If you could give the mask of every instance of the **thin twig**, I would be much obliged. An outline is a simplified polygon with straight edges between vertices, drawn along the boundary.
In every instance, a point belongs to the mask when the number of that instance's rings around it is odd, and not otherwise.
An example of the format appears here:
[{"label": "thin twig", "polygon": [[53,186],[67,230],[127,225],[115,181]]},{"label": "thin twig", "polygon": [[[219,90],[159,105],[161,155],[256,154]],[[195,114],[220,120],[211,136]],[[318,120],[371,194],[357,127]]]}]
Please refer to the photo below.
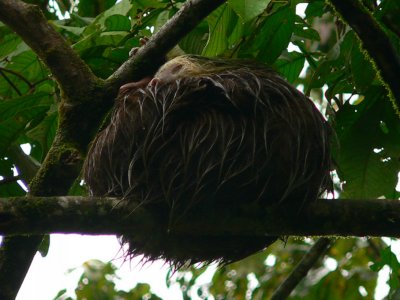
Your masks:
[{"label": "thin twig", "polygon": [[280,300],[287,299],[291,293],[294,289],[307,274],[316,263],[320,259],[332,245],[331,239],[326,238],[320,238],[311,248],[304,256],[298,264],[292,271],[289,275],[274,292],[270,300]]},{"label": "thin twig", "polygon": [[33,84],[21,74],[13,70],[8,69],[6,68],[0,67],[0,71],[5,72],[12,74],[17,77],[24,82],[31,88],[33,87]]},{"label": "thin twig", "polygon": [[4,72],[4,71],[0,69],[0,73],[7,82],[15,91],[20,97],[22,94],[19,90],[17,86],[12,82],[12,80],[8,78],[8,77]]}]

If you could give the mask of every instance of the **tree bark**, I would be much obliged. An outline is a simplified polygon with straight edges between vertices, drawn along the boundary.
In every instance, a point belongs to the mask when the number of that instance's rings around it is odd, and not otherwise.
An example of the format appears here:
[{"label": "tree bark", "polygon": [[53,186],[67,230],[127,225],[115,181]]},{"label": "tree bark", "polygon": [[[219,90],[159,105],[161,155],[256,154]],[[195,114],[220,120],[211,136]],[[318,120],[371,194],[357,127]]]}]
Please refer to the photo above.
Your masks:
[{"label": "tree bark", "polygon": [[[320,199],[301,209],[295,206],[280,206],[262,207],[248,204],[236,205],[216,205],[207,209],[207,213],[194,211],[182,217],[180,222],[168,230],[171,235],[194,236],[247,236],[256,238],[264,235],[279,236],[340,236],[344,237],[355,236],[379,236],[400,237],[400,200],[332,200]],[[0,198],[0,234],[12,235],[27,234],[62,233],[103,234],[121,234],[157,230],[158,222],[156,215],[151,209],[131,199],[129,205],[123,200],[112,198],[64,197],[34,197]]]}]

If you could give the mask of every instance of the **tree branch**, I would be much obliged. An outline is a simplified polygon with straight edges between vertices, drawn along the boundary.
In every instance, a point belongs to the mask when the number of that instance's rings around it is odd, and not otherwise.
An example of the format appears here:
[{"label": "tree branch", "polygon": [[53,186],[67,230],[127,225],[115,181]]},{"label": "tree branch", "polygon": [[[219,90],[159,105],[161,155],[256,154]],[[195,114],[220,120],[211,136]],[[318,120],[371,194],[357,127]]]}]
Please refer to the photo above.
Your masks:
[{"label": "tree branch", "polygon": [[382,78],[391,92],[394,98],[393,103],[396,107],[397,114],[400,114],[400,57],[395,51],[390,40],[384,31],[364,5],[358,0],[330,0],[331,3],[344,20],[352,27],[359,37],[364,48],[375,62],[380,72]]},{"label": "tree branch", "polygon": [[[51,71],[68,99],[73,102],[76,100],[81,101],[86,98],[87,91],[96,84],[97,79],[93,74],[89,68],[72,49],[60,34],[48,23],[41,10],[38,6],[29,4],[16,0],[2,0],[0,3],[0,20],[17,33],[32,49],[46,65]],[[86,87],[84,89],[76,88],[78,86]]]},{"label": "tree branch", "polygon": [[187,2],[158,32],[154,34],[144,46],[140,48],[137,54],[129,59],[111,76],[107,80],[107,84],[114,89],[130,81],[136,81],[140,79],[159,68],[161,62],[163,62],[166,55],[181,39],[189,33],[206,17],[214,10],[227,0],[193,0]]},{"label": "tree branch", "polygon": [[128,226],[134,230],[142,230],[155,223],[149,217],[150,212],[142,208],[136,208],[132,214],[135,217],[123,218],[126,213],[126,208],[121,207],[119,199],[111,198],[96,198],[74,197],[30,197],[8,198],[0,198],[0,234],[15,235],[34,234],[57,233],[76,233],[80,232],[86,234],[117,234],[125,231],[124,226]]},{"label": "tree branch", "polygon": [[307,276],[307,274],[310,270],[316,263],[326,252],[331,246],[331,240],[328,238],[320,238],[311,248],[304,256],[301,260],[289,275],[274,292],[270,300],[280,300],[287,299],[296,286],[300,283],[301,280]]},{"label": "tree branch", "polygon": [[[189,236],[251,236],[258,237],[268,235],[277,236],[381,236],[400,237],[400,200],[328,200],[320,199],[312,204],[300,210],[296,207],[273,206],[265,208],[257,206],[239,205],[217,205],[209,208],[206,216],[201,212],[196,211],[182,217],[182,221],[169,228],[169,234]],[[66,197],[32,197],[0,198],[0,234],[14,234],[72,233],[95,234],[121,234],[125,232],[132,234],[151,228],[158,230],[159,224],[155,213],[150,209],[132,200],[130,206],[121,205],[121,200],[110,198]]]},{"label": "tree branch", "polygon": [[258,236],[265,235],[322,236],[385,236],[400,237],[400,222],[400,200],[360,200],[356,199],[334,200],[320,199],[302,209],[292,205],[266,208],[242,206],[237,208],[230,203],[229,209],[225,206],[212,208],[207,216],[207,222],[204,222],[204,216],[191,216],[184,229],[176,228],[177,232],[190,232],[194,235],[206,232],[214,232],[218,231],[222,236],[224,232],[232,232],[243,235],[249,234]]}]

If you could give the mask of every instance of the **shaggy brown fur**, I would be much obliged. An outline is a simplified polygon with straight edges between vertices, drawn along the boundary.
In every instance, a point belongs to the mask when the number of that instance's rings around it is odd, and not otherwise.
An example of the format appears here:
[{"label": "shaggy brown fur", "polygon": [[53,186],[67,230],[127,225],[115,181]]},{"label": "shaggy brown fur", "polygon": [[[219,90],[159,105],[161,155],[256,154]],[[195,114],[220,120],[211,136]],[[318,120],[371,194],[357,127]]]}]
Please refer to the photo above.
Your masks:
[{"label": "shaggy brown fur", "polygon": [[121,197],[128,204],[130,198],[141,199],[141,204],[153,208],[161,226],[139,237],[137,232],[121,239],[128,243],[132,255],[144,254],[150,260],[163,258],[177,266],[202,261],[232,262],[264,248],[278,237],[250,238],[243,237],[217,238],[175,238],[169,229],[184,216],[195,210],[205,210],[217,202],[222,207],[235,203],[246,203],[264,206],[279,203],[291,203],[300,207],[306,202],[313,201],[330,185],[330,154],[329,139],[330,127],[310,100],[274,72],[262,65],[247,62],[213,59],[194,56],[183,56],[169,62],[155,75],[157,82],[142,89],[133,89],[117,100],[111,122],[96,138],[89,152],[85,167],[84,178],[92,195]]}]

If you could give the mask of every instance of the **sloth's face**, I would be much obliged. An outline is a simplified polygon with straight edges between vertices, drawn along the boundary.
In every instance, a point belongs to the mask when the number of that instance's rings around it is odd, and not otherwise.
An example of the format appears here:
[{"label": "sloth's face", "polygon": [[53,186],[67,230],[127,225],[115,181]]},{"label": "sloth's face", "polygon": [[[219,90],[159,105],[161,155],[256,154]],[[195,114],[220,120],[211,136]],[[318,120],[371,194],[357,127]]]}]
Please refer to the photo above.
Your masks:
[{"label": "sloth's face", "polygon": [[161,67],[154,76],[154,77],[157,81],[166,82],[171,82],[181,78],[185,76],[186,75],[187,77],[187,69],[182,62],[176,60],[172,60],[161,66]]},{"label": "sloth's face", "polygon": [[165,83],[172,82],[178,80],[182,78],[195,77],[207,74],[212,73],[212,69],[206,67],[194,59],[191,59],[186,56],[179,56],[163,64],[155,74],[153,79],[150,85],[154,85],[154,83],[159,82]]}]

